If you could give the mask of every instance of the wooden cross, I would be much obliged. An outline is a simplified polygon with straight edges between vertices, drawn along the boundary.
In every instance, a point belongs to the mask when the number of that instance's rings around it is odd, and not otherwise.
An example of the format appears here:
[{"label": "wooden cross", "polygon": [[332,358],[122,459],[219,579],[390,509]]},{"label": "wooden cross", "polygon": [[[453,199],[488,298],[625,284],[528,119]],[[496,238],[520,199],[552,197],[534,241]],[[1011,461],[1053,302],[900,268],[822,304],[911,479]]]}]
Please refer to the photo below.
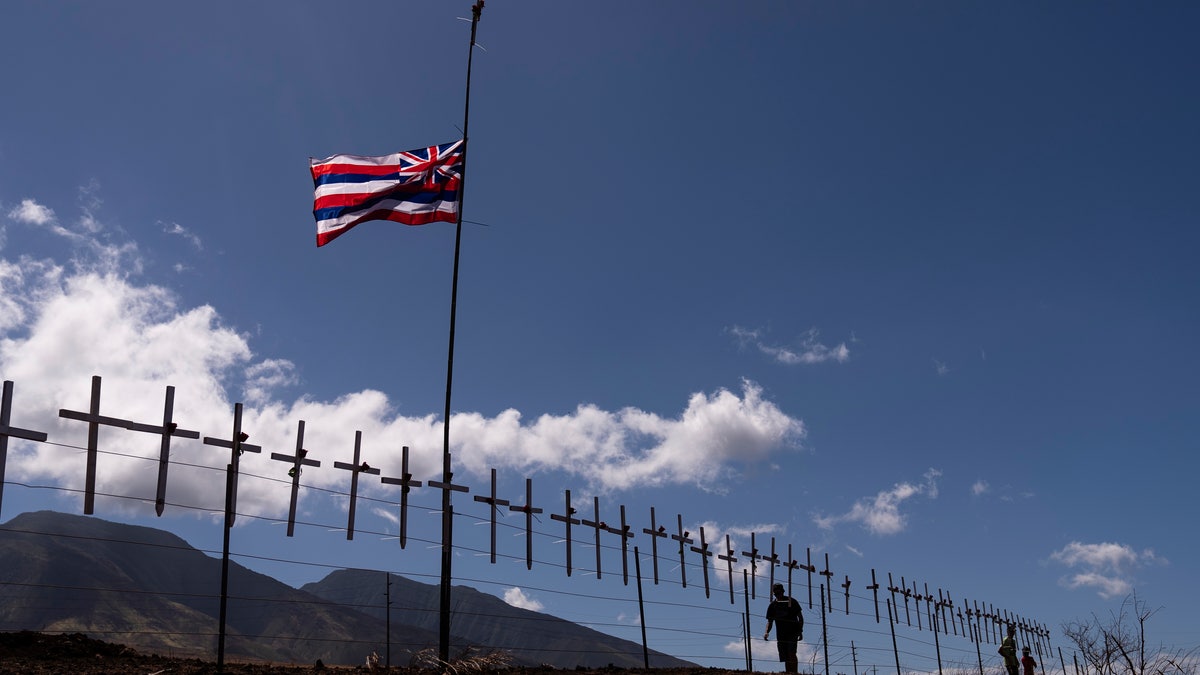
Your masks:
[{"label": "wooden cross", "polygon": [[925,592],[924,599],[926,603],[926,616],[931,630],[936,630],[934,627],[934,621],[936,613],[936,608],[934,608],[934,598],[929,591],[927,583],[924,583]]},{"label": "wooden cross", "polygon": [[725,545],[726,555],[718,555],[718,559],[723,560],[727,562],[728,580],[731,604],[735,604],[735,599],[733,585],[733,564],[736,560],[735,551],[731,546],[730,535],[726,533],[725,538]]},{"label": "wooden cross", "polygon": [[896,599],[896,593],[900,590],[894,583],[892,573],[888,571],[889,585],[887,589],[891,594],[891,605],[896,607],[896,613],[895,620],[898,624],[898,605]]},{"label": "wooden cross", "polygon": [[914,606],[918,621],[918,629],[923,631],[922,621],[920,611],[920,603],[925,599],[917,588],[916,582],[914,581],[912,592],[914,599]]},{"label": "wooden cross", "polygon": [[0,509],[2,509],[3,490],[6,461],[9,437],[38,442],[45,442],[48,437],[46,433],[19,428],[10,426],[12,397],[14,384],[6,379],[3,383],[2,399],[0,399]]},{"label": "wooden cross", "polygon": [[526,497],[524,505],[509,505],[510,511],[517,511],[525,514],[526,532],[526,558],[527,570],[532,570],[532,521],[534,513],[540,513],[544,510],[532,506],[532,482],[530,478],[526,478]]},{"label": "wooden cross", "polygon": [[872,584],[866,588],[872,590],[874,602],[875,612],[877,623],[880,623],[880,616],[878,604],[878,590],[880,586],[876,579],[875,569],[871,568]]},{"label": "wooden cross", "polygon": [[832,609],[832,578],[833,574],[829,565],[829,553],[824,553],[825,563],[825,569],[819,573],[827,578],[825,584],[827,591],[828,608]]},{"label": "wooden cross", "polygon": [[402,464],[401,477],[381,477],[381,484],[396,485],[401,485],[399,533],[399,540],[401,548],[405,548],[407,536],[407,516],[408,496],[412,487],[422,487],[422,481],[413,480],[413,474],[409,472],[409,446],[402,446]]},{"label": "wooden cross", "polygon": [[601,521],[600,526],[607,532],[621,536],[622,567],[623,571],[623,584],[628,586],[628,540],[634,536],[626,520],[625,505],[620,505],[619,509],[620,515],[620,528],[608,526]]},{"label": "wooden cross", "polygon": [[844,582],[841,586],[844,590],[845,598],[845,612],[848,617],[849,614],[849,598],[850,596],[849,591],[851,584],[850,578],[846,574]]},{"label": "wooden cross", "polygon": [[234,409],[233,430],[229,440],[211,437],[204,437],[202,444],[231,449],[231,458],[229,464],[231,471],[230,476],[227,480],[228,491],[227,500],[227,528],[232,528],[236,518],[237,488],[239,472],[240,456],[245,452],[259,453],[262,449],[258,446],[246,443],[250,435],[241,429],[243,407],[240,402],[235,404]]},{"label": "wooden cross", "polygon": [[813,609],[812,590],[812,575],[816,572],[816,568],[811,561],[811,551],[810,547],[806,547],[806,556],[807,564],[805,568],[808,573],[808,590],[809,608]]},{"label": "wooden cross", "polygon": [[759,554],[756,544],[756,534],[752,530],[751,537],[750,551],[743,551],[742,555],[747,556],[750,561],[750,578],[751,576],[750,590],[752,599],[756,598],[756,589],[757,583],[756,579],[757,571],[757,561],[761,559],[764,560],[767,558]]},{"label": "wooden cross", "polygon": [[497,507],[509,505],[509,501],[498,498],[496,492],[496,468],[491,468],[491,492],[489,497],[479,496],[474,496],[474,501],[489,504],[490,508],[490,562],[495,565],[496,557],[496,522]]},{"label": "wooden cross", "polygon": [[909,600],[912,594],[911,590],[907,588],[907,585],[903,575],[902,578],[902,591],[901,591],[904,598],[906,613],[906,622],[911,628],[911,616],[909,612]]},{"label": "wooden cross", "polygon": [[686,576],[685,545],[693,543],[693,540],[689,537],[690,532],[683,530],[681,514],[677,514],[678,531],[678,535],[671,535],[671,538],[679,542],[679,550],[681,577],[681,586],[685,589],[687,585]]},{"label": "wooden cross", "polygon": [[650,528],[643,528],[643,533],[651,535],[652,555],[653,577],[655,585],[658,585],[659,581],[657,554],[657,538],[665,538],[668,536],[665,532],[665,527],[657,525],[655,518],[655,510],[653,506],[650,508],[651,524]]},{"label": "wooden cross", "polygon": [[938,600],[938,606],[941,610],[943,627],[947,623],[945,617],[945,610],[947,607],[951,607],[950,616],[951,618],[949,622],[951,626],[953,634],[957,637],[958,633],[957,627],[954,622],[954,618],[953,603],[947,591],[944,600],[943,597],[943,591],[939,587]]},{"label": "wooden cross", "polygon": [[599,519],[599,501],[598,496],[593,497],[594,519],[590,521],[582,519],[581,524],[590,527],[594,528],[594,543],[596,555],[596,571],[597,579],[601,579],[601,550],[600,531],[608,526]]},{"label": "wooden cross", "polygon": [[691,550],[701,554],[702,568],[706,598],[710,598],[710,590],[708,570],[708,565],[709,559],[713,554],[709,549],[706,541],[704,527],[700,526],[700,547],[692,546]]},{"label": "wooden cross", "polygon": [[793,558],[792,551],[792,544],[789,543],[788,547],[787,556],[788,561],[784,565],[788,570],[788,576],[787,583],[789,596],[791,595],[792,591],[793,578],[792,577],[794,571],[800,567],[799,563]]},{"label": "wooden cross", "polygon": [[59,413],[60,417],[88,422],[88,434],[85,481],[84,514],[93,514],[94,508],[96,473],[96,465],[98,446],[98,429],[100,424],[124,427],[125,420],[103,417],[99,415],[101,384],[101,376],[93,376],[92,380],[90,404],[88,413],[60,409]]},{"label": "wooden cross", "polygon": [[771,540],[770,556],[763,558],[765,561],[769,562],[769,585],[773,588],[775,581],[775,568],[780,562],[776,550],[776,539],[772,535]]},{"label": "wooden cross", "polygon": [[181,430],[173,420],[174,386],[167,386],[165,398],[163,421],[161,426],[155,427],[147,425],[132,424],[129,429],[161,435],[158,473],[157,478],[155,508],[157,516],[161,517],[165,507],[165,495],[170,452],[170,438],[177,437],[195,439],[199,438],[199,432],[195,431]]},{"label": "wooden cross", "polygon": [[967,636],[966,625],[964,621],[964,615],[962,609],[958,608],[957,610],[952,610],[952,616],[957,616],[958,622],[958,629],[961,629],[962,636]]},{"label": "wooden cross", "polygon": [[288,474],[292,480],[288,523],[286,536],[292,537],[294,533],[295,516],[298,498],[299,479],[302,472],[302,466],[320,467],[320,461],[306,459],[308,452],[303,446],[305,420],[299,420],[295,454],[289,455],[278,453],[271,453],[271,460],[289,462],[293,465]]},{"label": "wooden cross", "polygon": [[353,539],[356,509],[356,503],[359,473],[364,473],[374,475],[379,475],[381,470],[369,466],[365,461],[360,463],[361,440],[362,432],[356,429],[354,449],[353,463],[334,462],[334,468],[351,471],[352,475],[348,515],[347,536],[348,541]]},{"label": "wooden cross", "polygon": [[580,524],[580,520],[573,517],[576,511],[570,504],[570,489],[565,490],[565,510],[564,515],[551,514],[552,520],[560,521],[565,523],[566,564],[567,576],[571,576],[572,572],[572,553],[571,526],[574,524]]}]

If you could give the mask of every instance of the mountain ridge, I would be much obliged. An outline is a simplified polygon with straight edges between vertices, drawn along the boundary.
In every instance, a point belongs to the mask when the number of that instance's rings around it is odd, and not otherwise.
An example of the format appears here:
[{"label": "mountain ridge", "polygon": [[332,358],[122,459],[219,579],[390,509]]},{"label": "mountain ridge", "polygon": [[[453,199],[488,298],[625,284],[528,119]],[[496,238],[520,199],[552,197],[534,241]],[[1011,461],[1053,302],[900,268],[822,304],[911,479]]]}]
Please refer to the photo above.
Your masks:
[{"label": "mountain ridge", "polygon": [[[0,631],[32,630],[94,634],[138,649],[209,658],[216,650],[221,562],[165,530],[52,511],[22,513],[0,526],[0,589],[7,601],[0,604]],[[383,608],[379,604],[383,571],[339,570],[297,589],[230,561],[226,653],[232,658],[272,662],[357,664],[388,640]],[[500,599],[467,586],[454,586],[452,653],[459,654],[468,649],[506,651],[515,665],[567,667],[642,667],[642,646],[550,615],[513,607]],[[392,649],[412,654],[437,647],[439,587],[391,574],[393,605],[390,636]],[[652,663],[659,667],[687,667],[695,664],[652,651]]]}]

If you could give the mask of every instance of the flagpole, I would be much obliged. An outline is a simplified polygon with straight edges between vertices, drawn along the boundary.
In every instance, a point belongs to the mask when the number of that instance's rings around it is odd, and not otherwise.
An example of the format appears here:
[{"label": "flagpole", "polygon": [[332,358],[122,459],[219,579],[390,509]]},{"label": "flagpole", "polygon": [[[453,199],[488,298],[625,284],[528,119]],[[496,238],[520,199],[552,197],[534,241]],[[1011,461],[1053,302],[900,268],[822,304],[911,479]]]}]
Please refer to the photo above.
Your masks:
[{"label": "flagpole", "polygon": [[485,0],[477,0],[472,7],[472,19],[466,83],[463,132],[462,167],[460,175],[458,214],[456,227],[449,332],[446,392],[443,431],[442,546],[440,592],[439,657],[443,664],[449,664],[451,584],[452,538],[453,514],[450,489],[452,476],[450,446],[450,426],[457,297],[461,238],[462,231],[469,121],[471,68],[476,38],[476,29]]}]

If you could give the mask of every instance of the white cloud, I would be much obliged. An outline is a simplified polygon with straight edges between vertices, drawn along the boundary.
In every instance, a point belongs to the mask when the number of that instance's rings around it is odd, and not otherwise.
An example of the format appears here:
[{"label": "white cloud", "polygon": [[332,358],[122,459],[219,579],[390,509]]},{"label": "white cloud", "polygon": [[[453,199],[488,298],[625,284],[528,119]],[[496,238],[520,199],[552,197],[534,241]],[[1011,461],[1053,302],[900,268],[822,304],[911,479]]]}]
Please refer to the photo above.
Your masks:
[{"label": "white cloud", "polygon": [[[298,420],[306,420],[305,445],[314,448],[345,448],[352,442],[354,429],[363,431],[363,454],[388,475],[398,473],[402,445],[411,446],[410,471],[419,479],[441,475],[442,424],[439,414],[400,416],[383,392],[363,389],[326,402],[284,395],[298,380],[292,363],[255,354],[246,335],[224,324],[214,306],[182,307],[171,289],[136,281],[141,262],[136,244],[105,244],[83,232],[69,233],[76,257],[66,266],[48,260],[0,259],[0,372],[14,383],[21,426],[48,432],[54,444],[15,443],[8,460],[8,479],[73,488],[82,488],[79,447],[86,444],[86,425],[57,416],[58,409],[88,410],[91,374],[103,376],[101,414],[148,423],[161,419],[166,385],[176,387],[174,417],[180,427],[211,436],[227,436],[236,393],[244,396],[243,428],[252,434],[250,442],[266,448],[294,448]],[[452,449],[461,469],[481,477],[494,467],[562,471],[604,491],[668,484],[690,484],[717,491],[744,465],[768,461],[777,453],[796,450],[805,433],[804,425],[764,398],[760,386],[746,380],[739,390],[692,394],[678,415],[668,417],[633,408],[610,412],[586,403],[567,415],[544,415],[527,422],[512,408],[492,417],[467,412],[454,414]],[[97,491],[142,498],[153,498],[158,442],[147,442],[147,435],[105,427],[101,432],[102,455]],[[229,459],[227,451],[180,438],[172,443],[172,456],[187,455],[187,462],[205,467],[171,466],[171,502],[219,511],[222,491],[211,489]],[[278,476],[286,471],[266,453],[243,455],[238,508],[265,515],[286,513],[288,493],[252,475]],[[304,471],[306,486],[344,490],[344,473],[320,467]],[[372,483],[362,493],[394,496],[393,488]],[[46,213],[31,206],[27,218]]]},{"label": "white cloud", "polygon": [[295,373],[295,366],[290,361],[279,359],[268,359],[248,366],[245,373],[246,377],[243,399],[248,405],[269,405],[275,392],[284,387],[297,384],[299,380]]},{"label": "white cloud", "polygon": [[18,206],[9,211],[8,217],[13,220],[22,223],[43,226],[55,222],[55,215],[52,209],[38,203],[34,200],[30,199],[24,199]]},{"label": "white cloud", "polygon": [[787,365],[816,364],[832,361],[840,363],[849,360],[850,351],[844,342],[832,347],[819,342],[819,332],[812,328],[801,336],[795,348],[770,344],[763,341],[762,331],[755,329],[748,329],[738,326],[727,329],[743,347],[750,345],[779,363]]},{"label": "white cloud", "polygon": [[936,374],[940,376],[944,376],[948,374],[950,370],[949,366],[945,363],[936,359],[933,359]]},{"label": "white cloud", "polygon": [[539,612],[543,611],[544,607],[543,603],[527,596],[520,587],[513,587],[506,590],[503,597],[505,602],[514,607]]},{"label": "white cloud", "polygon": [[1062,580],[1063,585],[1072,590],[1079,588],[1094,588],[1100,596],[1105,599],[1126,595],[1133,589],[1132,584],[1123,578],[1105,575],[1093,572],[1087,572],[1070,575]]},{"label": "white cloud", "polygon": [[488,466],[507,466],[523,470],[538,469],[563,471],[583,478],[589,485],[603,491],[670,484],[692,484],[715,492],[735,472],[731,464],[759,462],[781,448],[795,448],[805,433],[803,423],[783,413],[775,404],[763,398],[760,386],[744,380],[741,395],[722,389],[710,394],[694,393],[678,418],[667,418],[631,407],[612,413],[584,403],[569,415],[544,415],[525,425],[520,412],[509,409],[490,419],[475,413],[457,414],[451,422],[463,451],[458,453],[465,467],[482,474]]},{"label": "white cloud", "polygon": [[823,529],[832,529],[838,524],[856,522],[873,534],[882,535],[896,534],[903,531],[907,525],[906,516],[900,511],[903,503],[919,495],[934,500],[938,495],[937,478],[941,476],[941,472],[935,469],[931,469],[924,474],[924,483],[914,484],[906,482],[898,483],[891,489],[880,492],[873,497],[858,500],[848,512],[840,515],[826,516],[818,515],[813,518],[814,524]]},{"label": "white cloud", "polygon": [[[42,205],[32,199],[26,199],[8,213],[9,217],[16,222],[44,228],[46,232],[65,240],[71,245],[75,256],[70,263],[82,272],[109,273],[124,276],[141,274],[143,264],[137,245],[132,242],[112,243],[104,231],[104,225],[94,216],[102,203],[97,196],[98,186],[93,183],[79,189],[82,214],[77,223],[72,226],[62,224],[52,209]],[[45,264],[51,261],[34,262],[23,260],[23,264]]]},{"label": "white cloud", "polygon": [[162,227],[164,233],[180,237],[192,245],[197,251],[203,251],[203,246],[202,241],[198,235],[179,224],[174,222],[167,223],[160,220],[158,224]]},{"label": "white cloud", "polygon": [[1166,560],[1156,555],[1153,550],[1147,549],[1139,553],[1127,545],[1109,542],[1096,544],[1087,544],[1075,541],[1050,554],[1050,559],[1064,565],[1073,571],[1060,580],[1061,584],[1070,589],[1084,588],[1093,589],[1103,598],[1107,599],[1131,593],[1133,575],[1136,570],[1149,564],[1167,564]]},{"label": "white cloud", "polygon": [[989,492],[990,488],[989,483],[985,480],[979,479],[971,487],[971,491],[972,495],[977,497]]}]

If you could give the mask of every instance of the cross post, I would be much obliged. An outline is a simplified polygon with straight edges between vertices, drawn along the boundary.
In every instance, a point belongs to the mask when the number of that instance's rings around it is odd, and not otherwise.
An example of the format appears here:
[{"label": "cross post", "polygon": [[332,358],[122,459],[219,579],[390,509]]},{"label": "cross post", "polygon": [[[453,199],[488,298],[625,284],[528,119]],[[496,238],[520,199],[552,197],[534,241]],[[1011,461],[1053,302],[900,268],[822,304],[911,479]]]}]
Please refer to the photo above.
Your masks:
[{"label": "cross post", "polygon": [[2,399],[0,399],[0,508],[2,508],[3,488],[8,445],[8,439],[12,437],[37,442],[45,442],[48,437],[46,433],[19,428],[10,426],[11,414],[11,407],[14,383],[6,379],[3,383]]},{"label": "cross post", "polygon": [[412,487],[421,487],[423,482],[415,480],[409,470],[409,446],[402,446],[402,469],[400,478],[390,477],[381,477],[381,484],[396,485],[401,485],[399,533],[399,541],[402,549],[406,547],[408,495]]},{"label": "cross post", "polygon": [[551,519],[565,523],[566,566],[567,576],[571,576],[572,572],[572,550],[571,527],[574,524],[581,524],[580,520],[573,517],[577,510],[571,506],[570,499],[570,490],[565,490],[565,509],[563,515],[555,514],[551,514]]},{"label": "cross post", "polygon": [[651,536],[653,576],[655,585],[658,585],[659,581],[657,554],[657,542],[658,538],[666,538],[665,527],[657,525],[655,517],[655,510],[653,506],[650,509],[651,519],[651,524],[650,528],[643,528],[643,532]]},{"label": "cross post", "polygon": [[532,507],[532,482],[530,478],[526,478],[526,497],[524,505],[509,505],[510,511],[516,511],[525,513],[526,533],[526,558],[527,570],[532,570],[532,521],[534,513],[541,513],[544,509]]},{"label": "cross post", "polygon": [[360,463],[361,443],[362,432],[356,429],[354,449],[353,464],[334,461],[334,468],[351,471],[352,475],[348,514],[347,535],[347,540],[352,540],[354,533],[357,494],[359,475],[363,473],[374,475],[380,475],[380,469],[371,467],[365,461]]},{"label": "cross post", "polygon": [[509,505],[509,501],[498,498],[496,492],[496,468],[491,468],[491,492],[489,497],[480,496],[478,495],[474,496],[474,501],[489,504],[491,532],[490,545],[490,561],[493,565],[496,560],[496,527],[497,523],[496,518],[498,507]]},{"label": "cross post", "polygon": [[278,453],[271,453],[271,460],[289,462],[294,466],[287,472],[291,480],[291,488],[288,524],[286,536],[290,537],[294,536],[295,516],[297,507],[299,480],[303,466],[320,467],[320,461],[306,459],[308,452],[303,446],[305,420],[299,420],[295,454],[289,455]]}]

